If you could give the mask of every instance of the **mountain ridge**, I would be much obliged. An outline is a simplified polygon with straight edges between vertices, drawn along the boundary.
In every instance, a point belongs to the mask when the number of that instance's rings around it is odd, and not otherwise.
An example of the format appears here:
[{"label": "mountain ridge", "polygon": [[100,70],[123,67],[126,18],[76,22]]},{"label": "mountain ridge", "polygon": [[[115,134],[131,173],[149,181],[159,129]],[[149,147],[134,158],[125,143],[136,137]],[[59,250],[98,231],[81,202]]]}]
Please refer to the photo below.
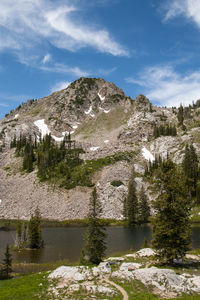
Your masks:
[{"label": "mountain ridge", "polygon": [[[80,155],[84,162],[101,159],[122,153],[121,159],[110,165],[104,165],[92,174],[92,183],[96,185],[98,193],[103,209],[103,217],[108,218],[123,219],[123,202],[127,194],[127,189],[132,167],[134,165],[137,176],[136,180],[138,192],[143,185],[150,202],[153,198],[144,177],[145,168],[149,158],[160,155],[163,159],[169,156],[177,163],[182,162],[185,143],[193,143],[198,155],[200,156],[200,134],[199,125],[200,106],[197,105],[184,110],[184,126],[179,126],[178,109],[153,106],[144,95],[139,95],[135,100],[126,96],[122,90],[113,84],[100,78],[81,78],[72,83],[65,89],[38,100],[30,100],[12,112],[0,122],[0,144],[2,148],[0,155],[1,162],[0,187],[1,200],[0,207],[0,217],[28,219],[38,205],[44,218],[64,220],[65,219],[81,219],[86,216],[91,192],[91,187],[78,186],[71,190],[66,190],[55,185],[51,186],[38,180],[36,170],[29,174],[21,172],[21,158],[15,156],[14,150],[10,149],[10,142],[14,137],[19,138],[20,134],[39,138],[50,132],[55,142],[60,143],[64,138],[65,134],[71,133],[72,139],[76,141],[77,146],[83,148],[84,153]],[[171,124],[177,128],[177,136],[162,136],[155,138],[154,133],[155,127],[165,127]],[[112,185],[113,180],[123,183],[117,187]],[[132,159],[126,159],[126,153],[132,153]]]}]

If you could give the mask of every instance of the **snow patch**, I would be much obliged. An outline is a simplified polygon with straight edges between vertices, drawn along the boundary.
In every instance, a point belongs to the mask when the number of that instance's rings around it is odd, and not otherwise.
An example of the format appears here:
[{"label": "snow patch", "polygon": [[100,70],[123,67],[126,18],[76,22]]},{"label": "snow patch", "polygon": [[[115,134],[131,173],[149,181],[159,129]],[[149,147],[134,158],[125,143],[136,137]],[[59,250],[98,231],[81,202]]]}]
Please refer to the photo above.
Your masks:
[{"label": "snow patch", "polygon": [[90,116],[94,118],[96,116],[94,114],[90,113]]},{"label": "snow patch", "polygon": [[104,97],[100,95],[99,91],[98,94],[98,95],[101,101],[104,101],[105,99],[105,95]]},{"label": "snow patch", "polygon": [[155,158],[144,146],[142,149],[142,154],[145,159],[149,161],[149,159],[152,163],[155,159]]},{"label": "snow patch", "polygon": [[101,147],[98,146],[96,147],[90,147],[90,151],[96,151]]},{"label": "snow patch", "polygon": [[87,115],[91,113],[92,109],[92,105],[91,105],[88,110],[89,111],[85,111],[86,116]]},{"label": "snow patch", "polygon": [[15,119],[17,119],[19,116],[19,114],[16,114],[14,118]]},{"label": "snow patch", "polygon": [[72,127],[73,129],[77,129],[79,127],[77,125],[73,125]]},{"label": "snow patch", "polygon": [[109,143],[109,140],[104,140],[105,145],[106,144]]},{"label": "snow patch", "polygon": [[0,203],[1,205],[2,201],[0,198]]},{"label": "snow patch", "polygon": [[64,137],[57,137],[53,135],[52,134],[52,138],[57,142],[60,142],[64,140]]},{"label": "snow patch", "polygon": [[[45,123],[45,120],[43,119],[39,120],[38,120],[34,122],[35,126],[37,126],[38,127],[40,132],[41,132],[41,136],[42,138],[48,134],[52,133],[51,132],[48,127]],[[64,140],[64,138],[65,134],[69,134],[69,133],[67,130],[66,132],[62,132],[62,137],[57,137],[53,135],[52,134],[52,138],[57,142],[60,142]],[[71,131],[70,134],[73,134],[74,132],[75,131]],[[39,140],[39,137],[38,138]]]},{"label": "snow patch", "polygon": [[102,111],[107,114],[108,113],[110,112],[110,108],[109,110],[106,110],[101,107],[99,107],[100,110],[104,110]]},{"label": "snow patch", "polygon": [[69,134],[69,132],[67,131],[63,131],[65,132],[62,132],[63,137],[64,136]]},{"label": "snow patch", "polygon": [[72,130],[74,131],[66,131],[62,132],[62,134],[63,136],[71,134],[72,134],[76,131]]},{"label": "snow patch", "polygon": [[44,119],[38,120],[33,123],[39,128],[39,130],[41,133],[42,138],[46,135],[51,133],[51,131],[47,128],[49,127],[45,124],[45,120]]}]

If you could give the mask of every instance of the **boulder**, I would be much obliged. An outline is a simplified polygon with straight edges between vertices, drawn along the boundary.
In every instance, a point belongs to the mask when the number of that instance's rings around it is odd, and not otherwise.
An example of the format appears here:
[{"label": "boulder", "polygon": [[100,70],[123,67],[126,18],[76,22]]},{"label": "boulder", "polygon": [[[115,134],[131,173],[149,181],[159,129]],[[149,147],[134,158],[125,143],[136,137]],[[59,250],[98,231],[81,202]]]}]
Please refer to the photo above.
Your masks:
[{"label": "boulder", "polygon": [[54,279],[63,278],[69,280],[78,281],[82,281],[86,280],[90,277],[92,276],[92,275],[88,267],[84,267],[82,266],[78,267],[62,266],[55,270],[48,276],[50,279]]},{"label": "boulder", "polygon": [[178,275],[172,270],[168,269],[159,269],[155,267],[150,267],[152,268],[145,268],[139,269],[134,271],[134,275],[136,279],[141,281],[144,285],[148,286],[152,286],[152,285],[156,287],[160,290],[164,292],[169,291],[178,292],[178,293],[187,291],[186,284],[186,280],[185,278]]},{"label": "boulder", "polygon": [[155,256],[156,254],[156,253],[153,249],[149,248],[144,248],[138,251],[134,254],[133,253],[133,257],[144,257]]},{"label": "boulder", "polygon": [[111,273],[112,270],[111,269],[110,263],[108,262],[102,262],[98,265],[98,269],[99,269],[101,273]]},{"label": "boulder", "polygon": [[122,263],[122,265],[121,265],[119,270],[122,271],[127,271],[125,270],[130,271],[141,268],[142,266],[141,264],[137,263]]}]

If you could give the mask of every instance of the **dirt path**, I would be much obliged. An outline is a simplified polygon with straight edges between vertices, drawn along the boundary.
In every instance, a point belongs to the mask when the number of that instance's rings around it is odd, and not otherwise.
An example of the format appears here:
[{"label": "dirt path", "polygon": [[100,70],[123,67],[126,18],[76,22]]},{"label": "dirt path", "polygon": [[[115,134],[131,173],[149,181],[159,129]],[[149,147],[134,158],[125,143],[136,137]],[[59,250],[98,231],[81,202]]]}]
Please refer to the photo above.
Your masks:
[{"label": "dirt path", "polygon": [[120,292],[123,296],[123,300],[128,300],[129,298],[127,293],[123,288],[112,281],[109,280],[109,276],[110,275],[106,276],[103,280],[109,284],[113,286],[118,290],[120,291]]}]

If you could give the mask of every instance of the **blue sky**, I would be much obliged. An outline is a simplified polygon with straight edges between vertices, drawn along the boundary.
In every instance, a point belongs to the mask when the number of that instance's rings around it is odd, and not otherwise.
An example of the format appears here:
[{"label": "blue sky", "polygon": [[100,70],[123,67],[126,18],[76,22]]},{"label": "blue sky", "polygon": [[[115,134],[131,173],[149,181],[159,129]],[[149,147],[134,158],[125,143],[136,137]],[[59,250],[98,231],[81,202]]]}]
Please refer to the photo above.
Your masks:
[{"label": "blue sky", "polygon": [[165,106],[177,106],[181,103],[186,105],[200,98],[200,0],[194,0],[42,0],[0,0],[0,117],[28,99],[37,99],[50,94],[54,91],[64,88],[71,82],[82,76],[101,77],[113,82],[124,90],[127,95],[134,98],[141,93],[145,94],[153,103]]}]

